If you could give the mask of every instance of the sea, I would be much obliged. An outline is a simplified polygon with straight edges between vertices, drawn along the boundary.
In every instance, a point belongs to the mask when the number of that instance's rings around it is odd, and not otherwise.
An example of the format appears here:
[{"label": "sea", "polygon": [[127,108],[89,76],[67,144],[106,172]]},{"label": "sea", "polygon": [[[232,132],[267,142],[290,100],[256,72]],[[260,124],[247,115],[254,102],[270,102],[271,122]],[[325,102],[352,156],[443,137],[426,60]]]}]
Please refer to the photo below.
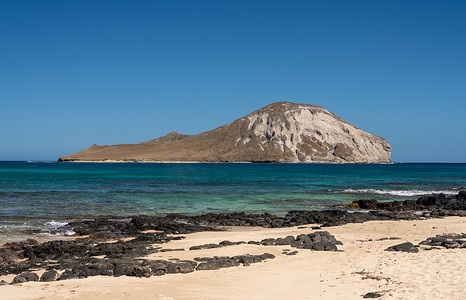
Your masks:
[{"label": "sea", "polygon": [[161,216],[171,213],[194,215],[205,213],[225,213],[234,212],[261,213],[267,212],[281,216],[292,210],[324,210],[338,204],[347,204],[359,199],[374,199],[385,201],[413,199],[433,193],[456,194],[459,190],[466,189],[466,164],[433,164],[409,163],[387,164],[271,164],[187,163],[82,163],[60,162],[0,162],[0,244],[31,238],[42,239],[71,236],[75,233],[64,226],[70,221],[112,216],[127,217],[134,215],[154,215]]}]

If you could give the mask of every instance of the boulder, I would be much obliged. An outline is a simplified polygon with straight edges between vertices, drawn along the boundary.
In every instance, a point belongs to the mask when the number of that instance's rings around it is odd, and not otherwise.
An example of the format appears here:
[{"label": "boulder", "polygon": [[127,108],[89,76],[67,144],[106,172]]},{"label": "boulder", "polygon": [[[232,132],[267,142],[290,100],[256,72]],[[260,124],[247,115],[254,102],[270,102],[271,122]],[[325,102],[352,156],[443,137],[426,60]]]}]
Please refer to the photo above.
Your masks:
[{"label": "boulder", "polygon": [[377,209],[378,201],[374,199],[366,200],[360,199],[362,200],[353,201],[353,203],[356,203],[359,208],[362,209],[366,209],[373,210]]},{"label": "boulder", "polygon": [[74,274],[71,270],[65,270],[58,279],[59,280],[61,281],[62,280],[74,279],[78,278],[78,275]]},{"label": "boulder", "polygon": [[11,284],[23,283],[26,282],[33,281],[37,281],[39,280],[39,276],[35,273],[31,272],[24,272],[14,277],[14,278]]},{"label": "boulder", "polygon": [[387,251],[399,251],[404,252],[415,253],[419,252],[419,249],[415,247],[414,246],[411,242],[406,242],[404,243],[391,246],[384,250]]},{"label": "boulder", "polygon": [[363,297],[364,298],[379,298],[383,296],[379,293],[377,292],[368,292],[370,293],[366,293]]},{"label": "boulder", "polygon": [[45,282],[55,281],[58,277],[59,275],[57,271],[53,269],[52,269],[45,271],[40,278],[40,281]]}]

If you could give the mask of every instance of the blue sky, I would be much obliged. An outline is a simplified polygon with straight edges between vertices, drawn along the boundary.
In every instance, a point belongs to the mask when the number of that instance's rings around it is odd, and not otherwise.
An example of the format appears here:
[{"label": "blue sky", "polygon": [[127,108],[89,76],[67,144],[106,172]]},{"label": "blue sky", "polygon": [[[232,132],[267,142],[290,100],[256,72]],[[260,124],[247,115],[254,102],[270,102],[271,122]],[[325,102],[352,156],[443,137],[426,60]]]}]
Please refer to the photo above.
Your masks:
[{"label": "blue sky", "polygon": [[220,126],[274,101],[288,101],[320,105],[366,131],[385,137],[393,147],[392,160],[404,162],[466,162],[466,1],[162,1],[0,1],[0,160],[53,160],[95,144],[133,143],[153,139],[174,130],[190,135]]}]

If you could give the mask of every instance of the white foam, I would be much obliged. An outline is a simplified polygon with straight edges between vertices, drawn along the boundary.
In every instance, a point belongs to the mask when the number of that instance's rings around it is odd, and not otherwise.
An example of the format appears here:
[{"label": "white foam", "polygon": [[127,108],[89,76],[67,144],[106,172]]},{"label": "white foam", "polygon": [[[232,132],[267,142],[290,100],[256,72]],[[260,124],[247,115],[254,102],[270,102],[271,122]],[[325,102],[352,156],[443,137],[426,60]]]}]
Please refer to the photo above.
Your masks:
[{"label": "white foam", "polygon": [[77,233],[72,230],[68,230],[64,232],[64,235],[67,236],[71,236]]},{"label": "white foam", "polygon": [[44,222],[45,227],[40,234],[40,235],[45,236],[71,236],[75,234],[76,233],[72,230],[67,228],[63,228],[69,223],[66,221],[58,221],[52,220],[45,223]]},{"label": "white foam", "polygon": [[63,222],[65,221],[59,222],[61,221],[57,221],[51,220],[53,221],[46,222],[45,225],[48,226],[55,228],[58,228],[66,226],[69,223],[67,222]]},{"label": "white foam", "polygon": [[43,236],[53,237],[64,236],[71,236],[77,233],[72,230],[66,230],[68,231],[60,232],[54,232],[52,233],[48,232],[44,232],[38,233],[38,235]]},{"label": "white foam", "polygon": [[434,194],[438,194],[442,193],[446,195],[452,195],[457,194],[457,191],[453,191],[449,190],[445,191],[429,190],[430,191],[420,190],[397,190],[399,191],[391,190],[387,190],[367,189],[347,189],[342,192],[346,193],[350,193],[373,194],[391,195],[400,196],[417,196]]}]

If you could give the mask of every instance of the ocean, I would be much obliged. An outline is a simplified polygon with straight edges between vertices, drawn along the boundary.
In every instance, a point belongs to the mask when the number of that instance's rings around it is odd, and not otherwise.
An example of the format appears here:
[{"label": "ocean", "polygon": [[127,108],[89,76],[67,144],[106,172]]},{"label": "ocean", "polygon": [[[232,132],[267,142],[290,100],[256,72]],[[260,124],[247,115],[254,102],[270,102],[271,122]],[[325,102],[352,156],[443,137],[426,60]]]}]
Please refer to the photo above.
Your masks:
[{"label": "ocean", "polygon": [[422,195],[434,193],[455,194],[462,189],[466,189],[466,164],[417,164],[411,163],[393,164],[246,164],[210,163],[206,164],[188,163],[159,164],[155,163],[69,163],[47,162],[0,162],[0,243],[33,237],[38,239],[73,234],[62,227],[71,220],[84,219],[100,216],[163,215],[174,212],[191,215],[211,212],[220,213],[244,211],[250,213],[260,213],[267,212],[282,216],[291,210],[318,210],[360,199],[376,199],[380,201],[414,199]]}]

